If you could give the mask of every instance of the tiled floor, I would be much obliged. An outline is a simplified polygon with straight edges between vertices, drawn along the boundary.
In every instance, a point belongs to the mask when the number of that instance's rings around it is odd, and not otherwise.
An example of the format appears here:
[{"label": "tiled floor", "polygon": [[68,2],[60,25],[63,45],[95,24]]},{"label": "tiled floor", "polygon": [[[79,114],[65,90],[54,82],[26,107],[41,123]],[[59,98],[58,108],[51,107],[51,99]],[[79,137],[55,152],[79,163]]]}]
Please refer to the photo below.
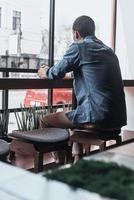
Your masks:
[{"label": "tiled floor", "polygon": [[[28,169],[32,169],[34,166],[33,160],[33,156],[24,155],[20,154],[17,154],[16,157],[16,159],[12,161],[12,165],[17,166],[21,168]],[[133,139],[134,142],[134,131],[128,131],[124,130],[122,133],[122,141],[125,142],[126,142]],[[47,164],[49,164],[54,163],[54,159],[51,153],[46,153],[48,154],[44,154],[44,165]],[[107,144],[107,146],[109,146],[115,143],[113,141],[109,141]],[[96,147],[93,147],[92,150],[96,149]]]}]

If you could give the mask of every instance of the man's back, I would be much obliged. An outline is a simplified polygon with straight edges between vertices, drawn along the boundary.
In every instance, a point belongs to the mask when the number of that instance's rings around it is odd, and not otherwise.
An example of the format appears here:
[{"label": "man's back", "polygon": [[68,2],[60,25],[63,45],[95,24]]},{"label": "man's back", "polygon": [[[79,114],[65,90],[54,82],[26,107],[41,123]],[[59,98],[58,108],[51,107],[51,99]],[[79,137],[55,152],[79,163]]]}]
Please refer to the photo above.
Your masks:
[{"label": "man's back", "polygon": [[122,81],[119,64],[117,57],[111,49],[105,45],[99,40],[94,36],[87,36],[82,43],[74,44],[78,45],[79,57],[79,68],[74,70],[74,86],[78,104],[77,110],[72,117],[75,123],[86,123],[88,122],[98,124],[103,127],[112,128],[121,127],[126,125],[126,111],[125,98],[124,94]]}]

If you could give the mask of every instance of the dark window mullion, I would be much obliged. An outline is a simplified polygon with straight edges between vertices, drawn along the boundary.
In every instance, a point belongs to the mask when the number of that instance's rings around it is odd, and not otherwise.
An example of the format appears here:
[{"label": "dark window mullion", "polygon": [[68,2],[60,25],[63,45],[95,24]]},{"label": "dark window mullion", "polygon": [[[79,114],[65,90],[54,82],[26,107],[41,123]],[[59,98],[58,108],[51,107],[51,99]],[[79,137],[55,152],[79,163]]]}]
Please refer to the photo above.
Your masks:
[{"label": "dark window mullion", "polygon": [[[49,26],[49,59],[48,57],[49,62],[48,63],[50,67],[52,67],[54,63],[54,32],[55,16],[55,0],[50,0],[50,11]],[[49,89],[48,92],[48,107],[52,108],[53,100],[53,89]],[[52,112],[52,109],[50,109],[50,112]]]}]

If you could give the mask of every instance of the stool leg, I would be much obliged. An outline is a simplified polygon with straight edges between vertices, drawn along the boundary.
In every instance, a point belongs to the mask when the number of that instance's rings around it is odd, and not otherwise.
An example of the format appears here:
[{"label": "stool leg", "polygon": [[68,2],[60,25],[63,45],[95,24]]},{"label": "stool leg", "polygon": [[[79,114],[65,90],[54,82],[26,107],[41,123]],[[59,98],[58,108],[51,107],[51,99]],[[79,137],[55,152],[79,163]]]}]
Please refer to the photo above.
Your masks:
[{"label": "stool leg", "polygon": [[82,157],[83,153],[83,145],[79,143],[74,142],[73,145],[72,150],[72,154],[74,158],[74,164],[76,162]]},{"label": "stool leg", "polygon": [[57,151],[57,163],[62,164],[60,165],[65,164],[65,151],[63,150],[59,150],[61,151]]},{"label": "stool leg", "polygon": [[70,145],[65,151],[65,164],[70,163],[74,162],[73,161],[72,154],[72,147]]},{"label": "stool leg", "polygon": [[84,145],[85,153],[87,155],[89,155],[91,147],[91,145]]},{"label": "stool leg", "polygon": [[15,159],[15,152],[14,151],[10,151],[9,156],[9,160],[11,161]]},{"label": "stool leg", "polygon": [[120,136],[118,136],[116,140],[116,144],[119,145],[123,144],[122,143],[122,137]]},{"label": "stool leg", "polygon": [[0,157],[0,161],[7,162],[7,155],[4,155]]},{"label": "stool leg", "polygon": [[104,151],[106,148],[106,141],[104,141],[99,147],[99,151]]},{"label": "stool leg", "polygon": [[34,158],[34,169],[35,173],[37,173],[43,170],[43,153],[41,152],[36,151]]}]

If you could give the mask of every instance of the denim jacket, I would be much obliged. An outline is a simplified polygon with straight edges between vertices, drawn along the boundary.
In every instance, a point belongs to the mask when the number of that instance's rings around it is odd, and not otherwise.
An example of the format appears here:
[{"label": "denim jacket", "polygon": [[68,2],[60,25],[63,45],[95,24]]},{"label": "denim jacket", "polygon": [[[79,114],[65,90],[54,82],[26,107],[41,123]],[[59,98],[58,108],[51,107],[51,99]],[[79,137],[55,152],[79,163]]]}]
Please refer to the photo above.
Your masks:
[{"label": "denim jacket", "polygon": [[64,77],[67,72],[73,72],[73,76],[74,78],[73,82],[74,90],[76,96],[77,102],[77,108],[71,111],[66,114],[69,119],[75,124],[79,124],[88,123],[97,124],[103,127],[108,128],[114,128],[121,127],[126,125],[126,107],[125,98],[122,79],[118,59],[114,53],[111,48],[108,47],[104,44],[98,39],[94,36],[87,36],[82,42],[78,43],[72,43],[67,51],[61,60],[47,71],[47,75],[49,79],[59,79]]}]

